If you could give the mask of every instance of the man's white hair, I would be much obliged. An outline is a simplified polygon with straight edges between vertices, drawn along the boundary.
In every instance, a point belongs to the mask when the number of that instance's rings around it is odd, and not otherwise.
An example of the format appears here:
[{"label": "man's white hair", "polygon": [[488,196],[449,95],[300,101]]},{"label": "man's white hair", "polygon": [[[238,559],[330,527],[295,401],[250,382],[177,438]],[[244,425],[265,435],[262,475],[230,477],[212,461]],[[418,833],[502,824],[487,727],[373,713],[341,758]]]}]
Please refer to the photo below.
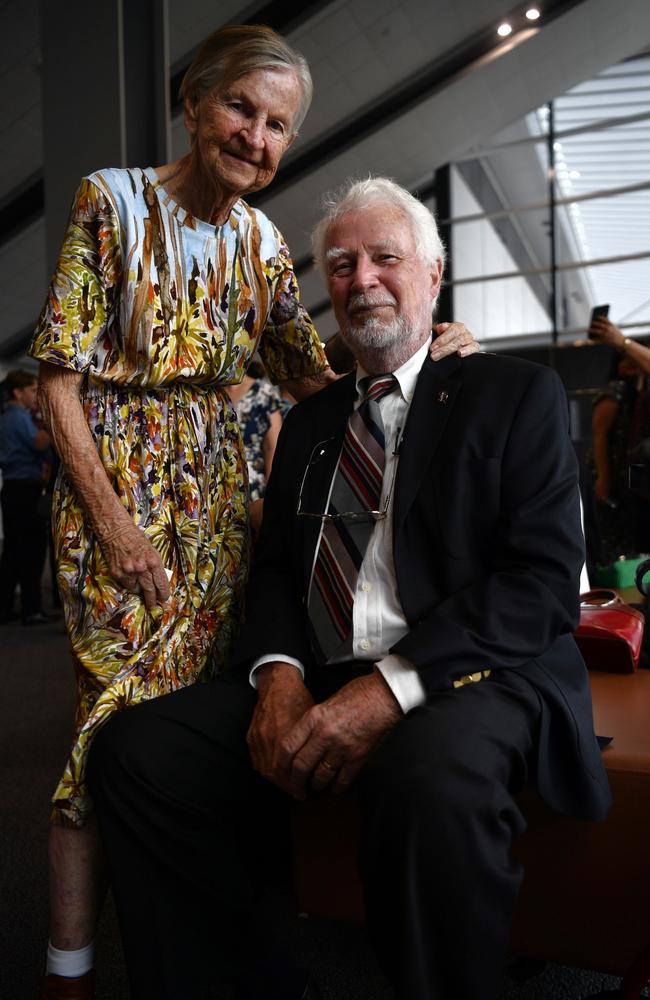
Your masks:
[{"label": "man's white hair", "polygon": [[352,211],[360,211],[374,204],[391,205],[401,210],[410,221],[417,254],[428,264],[434,267],[437,261],[445,262],[445,249],[440,237],[434,216],[423,204],[406,190],[388,178],[370,176],[364,180],[347,182],[341,189],[324,198],[324,215],[312,232],[312,247],[315,261],[325,276],[327,272],[325,247],[328,229],[344,215]]}]

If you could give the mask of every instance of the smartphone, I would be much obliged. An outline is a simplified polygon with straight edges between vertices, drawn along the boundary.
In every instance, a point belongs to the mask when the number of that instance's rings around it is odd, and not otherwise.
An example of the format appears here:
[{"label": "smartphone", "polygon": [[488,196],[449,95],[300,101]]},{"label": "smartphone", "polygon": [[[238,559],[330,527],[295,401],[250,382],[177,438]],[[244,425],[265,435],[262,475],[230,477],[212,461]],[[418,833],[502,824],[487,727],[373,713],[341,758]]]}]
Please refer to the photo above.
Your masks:
[{"label": "smartphone", "polygon": [[589,323],[588,336],[591,339],[597,339],[589,331],[595,319],[602,316],[607,318],[609,311],[609,304],[604,304],[593,307]]}]

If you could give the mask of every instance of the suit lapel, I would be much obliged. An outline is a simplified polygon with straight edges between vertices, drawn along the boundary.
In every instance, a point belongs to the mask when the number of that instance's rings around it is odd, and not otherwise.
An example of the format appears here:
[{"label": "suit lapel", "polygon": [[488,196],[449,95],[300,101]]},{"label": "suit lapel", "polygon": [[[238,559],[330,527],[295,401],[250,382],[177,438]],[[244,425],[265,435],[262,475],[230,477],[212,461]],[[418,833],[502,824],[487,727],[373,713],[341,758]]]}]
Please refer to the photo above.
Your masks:
[{"label": "suit lapel", "polygon": [[434,363],[427,355],[418,378],[405,429],[399,460],[396,485],[394,519],[394,533],[397,537],[435,452],[455,403],[460,386],[457,376],[460,366],[460,360],[455,354]]}]

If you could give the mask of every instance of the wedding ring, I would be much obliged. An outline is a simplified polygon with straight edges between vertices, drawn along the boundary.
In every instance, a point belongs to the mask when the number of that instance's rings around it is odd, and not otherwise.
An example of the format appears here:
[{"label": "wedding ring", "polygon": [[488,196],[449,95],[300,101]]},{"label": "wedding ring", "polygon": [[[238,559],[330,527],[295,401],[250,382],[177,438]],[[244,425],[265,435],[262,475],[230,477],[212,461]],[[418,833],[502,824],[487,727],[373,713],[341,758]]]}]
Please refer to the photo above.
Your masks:
[{"label": "wedding ring", "polygon": [[321,765],[329,770],[333,771],[337,769],[326,760],[322,758],[321,763]]}]

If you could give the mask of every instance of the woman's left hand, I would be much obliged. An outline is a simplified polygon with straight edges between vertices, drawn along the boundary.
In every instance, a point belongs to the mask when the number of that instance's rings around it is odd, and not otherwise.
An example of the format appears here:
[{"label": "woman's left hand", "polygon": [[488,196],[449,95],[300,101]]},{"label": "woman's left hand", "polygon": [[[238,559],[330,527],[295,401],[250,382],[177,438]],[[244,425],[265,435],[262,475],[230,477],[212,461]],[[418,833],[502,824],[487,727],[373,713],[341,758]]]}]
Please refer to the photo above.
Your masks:
[{"label": "woman's left hand", "polygon": [[430,349],[430,356],[433,361],[437,361],[451,354],[456,353],[461,357],[466,357],[481,350],[480,344],[475,339],[473,335],[462,322],[458,322],[452,323],[442,323],[434,324],[435,338]]}]

